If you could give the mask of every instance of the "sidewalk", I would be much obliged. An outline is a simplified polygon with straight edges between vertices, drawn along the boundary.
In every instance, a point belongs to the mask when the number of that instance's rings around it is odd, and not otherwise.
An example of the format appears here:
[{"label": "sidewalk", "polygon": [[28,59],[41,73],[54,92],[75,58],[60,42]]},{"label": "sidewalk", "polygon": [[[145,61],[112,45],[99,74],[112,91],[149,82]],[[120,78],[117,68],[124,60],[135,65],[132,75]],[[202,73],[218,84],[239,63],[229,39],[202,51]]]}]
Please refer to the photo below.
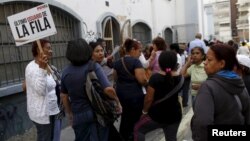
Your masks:
[{"label": "sidewalk", "polygon": [[[190,134],[190,121],[193,115],[193,111],[192,108],[189,108],[187,112],[183,116],[183,118],[179,127],[177,135],[177,140],[180,141],[181,141],[185,139],[185,136],[191,136],[186,134]],[[151,132],[146,135],[146,141],[165,141],[165,139],[164,137],[161,129],[158,129]],[[74,133],[72,128],[70,127],[66,127],[66,128],[62,130],[61,135],[61,141],[74,141]]]}]

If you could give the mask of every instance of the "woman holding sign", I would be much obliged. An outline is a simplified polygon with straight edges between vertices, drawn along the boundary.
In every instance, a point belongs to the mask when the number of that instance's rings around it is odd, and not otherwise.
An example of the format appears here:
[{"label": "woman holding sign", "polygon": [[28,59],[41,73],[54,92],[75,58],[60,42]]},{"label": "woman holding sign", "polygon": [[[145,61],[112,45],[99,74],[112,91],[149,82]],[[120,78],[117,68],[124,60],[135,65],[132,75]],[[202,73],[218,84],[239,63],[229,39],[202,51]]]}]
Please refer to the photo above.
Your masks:
[{"label": "woman holding sign", "polygon": [[41,45],[43,53],[40,51],[37,42],[34,42],[32,46],[32,52],[34,59],[27,66],[25,72],[25,77],[27,97],[27,105],[28,115],[35,125],[37,129],[37,141],[59,141],[60,139],[61,118],[63,117],[63,111],[59,109],[60,102],[59,101],[59,92],[60,80],[58,73],[53,65],[49,73],[47,70],[48,62],[52,56],[52,52],[50,42],[47,40],[40,40]]}]

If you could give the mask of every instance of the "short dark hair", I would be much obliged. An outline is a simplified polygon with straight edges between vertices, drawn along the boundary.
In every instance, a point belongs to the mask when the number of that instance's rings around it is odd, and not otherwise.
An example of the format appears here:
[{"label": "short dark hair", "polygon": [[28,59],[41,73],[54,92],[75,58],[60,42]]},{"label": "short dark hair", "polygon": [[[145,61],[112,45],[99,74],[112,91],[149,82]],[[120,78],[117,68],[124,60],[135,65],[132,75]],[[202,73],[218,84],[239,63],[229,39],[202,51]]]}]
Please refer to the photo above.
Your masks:
[{"label": "short dark hair", "polygon": [[239,64],[238,61],[236,57],[236,53],[234,49],[228,45],[224,44],[216,44],[210,47],[210,49],[214,52],[216,59],[220,61],[220,60],[224,60],[225,61],[225,65],[223,69],[226,70],[232,71],[234,68],[234,66],[237,66],[238,68]]},{"label": "short dark hair", "polygon": [[[32,51],[33,57],[36,57],[38,54],[38,45],[36,41],[32,43]],[[42,48],[43,48],[46,43],[50,43],[50,41],[45,39],[40,39],[40,41]]]},{"label": "short dark hair", "polygon": [[86,63],[91,59],[92,53],[92,49],[84,39],[80,38],[79,39],[73,40],[68,42],[68,44],[66,52],[66,57],[73,65],[78,66],[82,65]]},{"label": "short dark hair", "polygon": [[198,49],[204,57],[201,59],[204,60],[206,59],[206,55],[204,49],[201,47],[197,46],[191,49],[191,53],[192,53],[194,49]]},{"label": "short dark hair", "polygon": [[229,40],[227,43],[228,45],[233,46],[235,44],[233,40]]},{"label": "short dark hair", "polygon": [[92,49],[93,51],[98,45],[102,46],[101,43],[97,42],[90,42],[89,45]]},{"label": "short dark hair", "polygon": [[104,39],[100,38],[98,38],[96,42],[101,43],[105,41]]},{"label": "short dark hair", "polygon": [[242,43],[242,46],[245,46],[246,44],[246,42],[244,40]]},{"label": "short dark hair", "polygon": [[180,52],[180,48],[178,43],[174,43],[170,44],[170,49],[176,51],[178,54]]},{"label": "short dark hair", "polygon": [[164,39],[160,37],[156,37],[152,42],[154,44],[155,44],[158,50],[166,50],[167,46],[165,40]]}]

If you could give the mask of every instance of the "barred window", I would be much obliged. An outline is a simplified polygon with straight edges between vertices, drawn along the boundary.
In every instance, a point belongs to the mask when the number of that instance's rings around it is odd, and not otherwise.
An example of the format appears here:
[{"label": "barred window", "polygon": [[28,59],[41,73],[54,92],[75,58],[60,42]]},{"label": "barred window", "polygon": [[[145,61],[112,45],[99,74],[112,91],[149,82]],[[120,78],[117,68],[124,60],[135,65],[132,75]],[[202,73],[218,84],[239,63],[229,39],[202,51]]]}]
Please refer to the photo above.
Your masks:
[{"label": "barred window", "polygon": [[[8,16],[21,12],[34,7],[42,3],[30,2],[7,2],[9,3],[4,3],[0,5],[0,63],[0,88],[11,85],[19,83],[24,79],[25,67],[33,58],[31,50],[31,43],[17,47],[15,45],[14,39],[11,32],[7,19]],[[57,34],[46,38],[51,41],[53,52],[52,64],[56,66],[60,70],[68,63],[65,57],[65,53],[68,41],[80,37],[80,21],[74,17],[70,14],[66,12],[61,9],[54,6],[50,6],[51,14],[52,14],[57,31]]]}]

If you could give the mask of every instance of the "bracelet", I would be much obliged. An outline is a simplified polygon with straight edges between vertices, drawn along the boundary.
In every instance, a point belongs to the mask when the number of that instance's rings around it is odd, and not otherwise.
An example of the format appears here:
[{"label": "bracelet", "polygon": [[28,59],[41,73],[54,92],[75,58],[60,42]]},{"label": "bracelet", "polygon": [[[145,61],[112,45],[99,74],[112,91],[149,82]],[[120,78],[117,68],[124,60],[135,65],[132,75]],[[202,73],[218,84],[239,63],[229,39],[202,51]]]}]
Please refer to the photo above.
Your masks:
[{"label": "bracelet", "polygon": [[143,110],[142,109],[142,114],[146,115],[147,114],[149,113],[147,112],[146,112]]}]

